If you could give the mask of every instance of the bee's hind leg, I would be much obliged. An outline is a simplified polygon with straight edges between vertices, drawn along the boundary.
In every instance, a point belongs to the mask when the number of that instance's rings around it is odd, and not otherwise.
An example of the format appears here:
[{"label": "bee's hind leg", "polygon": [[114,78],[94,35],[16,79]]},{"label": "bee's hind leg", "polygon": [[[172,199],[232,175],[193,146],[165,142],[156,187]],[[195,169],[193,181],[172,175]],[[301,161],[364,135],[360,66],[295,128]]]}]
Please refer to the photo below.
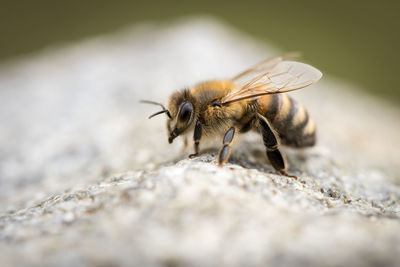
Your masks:
[{"label": "bee's hind leg", "polygon": [[199,120],[198,122],[197,120],[194,131],[194,137],[193,135],[194,141],[194,154],[190,154],[189,157],[189,158],[193,158],[199,155],[199,149],[200,141],[202,134],[202,126]]},{"label": "bee's hind leg", "polygon": [[235,128],[233,127],[231,127],[225,134],[224,138],[223,139],[223,146],[219,152],[218,160],[218,164],[221,168],[228,160],[231,152],[231,146],[234,136],[235,132]]},{"label": "bee's hind leg", "polygon": [[257,118],[259,122],[260,128],[263,138],[264,145],[266,146],[266,153],[269,160],[274,169],[281,174],[292,178],[297,179],[297,176],[291,175],[287,173],[286,168],[286,163],[283,154],[279,149],[279,145],[278,138],[271,128],[271,127],[268,121],[263,115],[257,114]]}]

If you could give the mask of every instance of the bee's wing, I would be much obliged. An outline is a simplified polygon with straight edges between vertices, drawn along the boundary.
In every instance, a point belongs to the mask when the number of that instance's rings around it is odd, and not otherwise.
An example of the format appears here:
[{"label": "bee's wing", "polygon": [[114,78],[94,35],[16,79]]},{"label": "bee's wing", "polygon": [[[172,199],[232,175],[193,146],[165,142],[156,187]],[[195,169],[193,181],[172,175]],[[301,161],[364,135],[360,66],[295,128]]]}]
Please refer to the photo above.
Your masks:
[{"label": "bee's wing", "polygon": [[[250,73],[256,73],[252,71],[243,75],[248,76],[248,80],[239,86],[240,89],[227,95],[221,100],[221,104],[225,104],[245,99],[258,97],[264,95],[270,94],[283,93],[303,88],[312,84],[319,80],[322,76],[322,72],[311,66],[303,63],[292,61],[285,61],[280,57],[272,59],[270,62],[268,68],[259,74],[255,74],[252,76],[247,75]],[[233,80],[236,84],[238,78],[234,76]]]},{"label": "bee's wing", "polygon": [[234,77],[231,79],[236,83],[240,83],[244,81],[249,81],[249,77],[254,77],[262,73],[268,72],[280,62],[287,60],[294,60],[300,57],[302,55],[298,52],[290,52],[283,55],[277,57],[266,59],[238,74]]}]

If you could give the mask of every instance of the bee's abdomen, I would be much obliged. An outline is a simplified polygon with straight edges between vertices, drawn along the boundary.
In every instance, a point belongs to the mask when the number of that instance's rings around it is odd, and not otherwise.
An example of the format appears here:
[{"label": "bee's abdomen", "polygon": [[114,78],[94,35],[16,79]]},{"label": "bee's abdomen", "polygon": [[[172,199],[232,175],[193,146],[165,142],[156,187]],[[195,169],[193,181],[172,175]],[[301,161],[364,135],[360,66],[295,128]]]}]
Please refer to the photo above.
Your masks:
[{"label": "bee's abdomen", "polygon": [[316,131],[314,121],[309,117],[308,113],[302,105],[294,100],[290,97],[284,94],[276,94],[263,97],[257,100],[260,106],[260,112],[267,118],[279,135],[282,143],[289,146],[298,147],[302,147],[313,146],[316,141]]}]

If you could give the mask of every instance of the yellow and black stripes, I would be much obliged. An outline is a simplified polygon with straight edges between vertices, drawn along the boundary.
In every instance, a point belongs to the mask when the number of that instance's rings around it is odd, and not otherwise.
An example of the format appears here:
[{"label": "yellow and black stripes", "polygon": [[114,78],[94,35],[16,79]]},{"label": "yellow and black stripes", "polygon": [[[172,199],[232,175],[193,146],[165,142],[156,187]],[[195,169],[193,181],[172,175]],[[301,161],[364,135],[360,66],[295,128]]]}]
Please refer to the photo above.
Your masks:
[{"label": "yellow and black stripes", "polygon": [[303,106],[285,94],[276,94],[274,95],[266,96],[259,99],[260,111],[267,119],[271,124],[271,125],[278,133],[283,144],[295,147],[305,147],[314,145],[316,140],[315,127],[313,120],[309,117],[308,113]]},{"label": "yellow and black stripes", "polygon": [[227,162],[231,153],[231,144],[233,140],[235,132],[235,128],[233,127],[231,127],[225,134],[224,138],[223,139],[223,146],[219,152],[218,161],[218,163],[220,167]]}]

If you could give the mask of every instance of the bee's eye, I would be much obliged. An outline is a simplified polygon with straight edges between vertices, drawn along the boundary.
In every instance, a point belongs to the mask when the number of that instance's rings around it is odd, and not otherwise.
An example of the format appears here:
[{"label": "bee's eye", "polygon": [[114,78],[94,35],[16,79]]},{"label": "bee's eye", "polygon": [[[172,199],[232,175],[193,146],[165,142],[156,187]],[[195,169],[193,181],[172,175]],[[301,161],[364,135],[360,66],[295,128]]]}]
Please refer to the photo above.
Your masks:
[{"label": "bee's eye", "polygon": [[193,106],[189,101],[182,106],[179,116],[179,120],[182,122],[185,122],[189,120],[193,111]]}]

